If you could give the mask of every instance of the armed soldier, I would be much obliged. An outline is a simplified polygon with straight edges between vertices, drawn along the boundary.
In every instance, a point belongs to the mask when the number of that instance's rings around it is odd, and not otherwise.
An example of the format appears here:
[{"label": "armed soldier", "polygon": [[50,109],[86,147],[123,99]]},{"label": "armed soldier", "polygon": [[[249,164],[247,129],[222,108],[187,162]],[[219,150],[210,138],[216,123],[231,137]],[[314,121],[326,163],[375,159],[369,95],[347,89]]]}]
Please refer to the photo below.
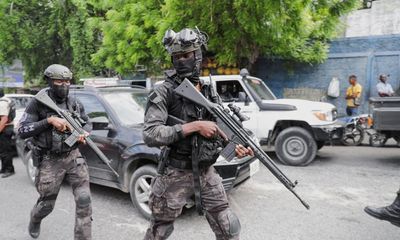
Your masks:
[{"label": "armed soldier", "polygon": [[[144,141],[150,146],[167,146],[164,150],[169,149],[168,154],[163,154],[162,165],[166,164],[166,169],[159,169],[159,174],[154,180],[149,201],[149,205],[152,212],[151,224],[146,233],[144,240],[157,239],[167,239],[172,232],[175,219],[179,216],[188,199],[194,194],[195,196],[197,210],[201,213],[204,208],[206,212],[206,217],[218,240],[233,239],[239,239],[240,221],[230,208],[224,188],[220,177],[212,166],[218,156],[218,151],[226,137],[216,124],[213,116],[203,108],[196,105],[189,101],[185,100],[174,93],[174,89],[186,78],[207,98],[214,101],[217,99],[213,95],[209,85],[202,84],[199,77],[202,59],[202,47],[206,45],[207,36],[198,30],[186,28],[177,33],[169,29],[164,36],[163,43],[170,55],[175,70],[166,72],[166,81],[152,92],[149,96],[145,114]],[[253,154],[252,150],[237,144],[235,151],[238,158]],[[183,120],[185,124],[167,124],[168,115]]]},{"label": "armed soldier", "polygon": [[[32,155],[38,168],[38,172],[35,181],[36,188],[40,196],[31,212],[29,227],[29,234],[34,238],[39,237],[41,221],[53,210],[59,190],[64,178],[70,183],[72,187],[76,205],[75,228],[75,239],[84,240],[91,239],[91,217],[92,213],[88,169],[86,162],[81,156],[76,143],[70,147],[64,142],[70,134],[71,128],[67,121],[59,116],[51,109],[34,99],[27,107],[23,116],[20,121],[19,134],[22,138],[28,138],[32,137],[34,146]],[[62,65],[54,64],[48,67],[44,72],[44,77],[50,87],[47,92],[49,96],[59,108],[67,110],[71,113],[80,118],[83,124],[88,118],[81,103],[76,99],[68,97],[70,83],[72,79],[72,72],[66,67]],[[78,140],[79,143],[85,143],[84,135],[79,135]]]}]

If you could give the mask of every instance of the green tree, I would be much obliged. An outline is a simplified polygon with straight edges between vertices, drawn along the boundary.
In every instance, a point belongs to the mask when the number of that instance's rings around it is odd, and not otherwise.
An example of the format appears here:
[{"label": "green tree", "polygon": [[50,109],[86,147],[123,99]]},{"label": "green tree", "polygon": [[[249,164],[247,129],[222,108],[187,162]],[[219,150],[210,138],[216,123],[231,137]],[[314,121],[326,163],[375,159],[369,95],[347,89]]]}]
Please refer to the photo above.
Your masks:
[{"label": "green tree", "polygon": [[117,69],[118,72],[131,72],[136,64],[142,64],[162,66],[159,64],[169,59],[161,44],[161,40],[165,31],[170,28],[177,31],[185,27],[198,27],[210,35],[209,50],[214,53],[219,63],[226,64],[238,63],[242,66],[251,67],[260,56],[276,57],[303,62],[316,63],[321,62],[326,59],[328,48],[328,41],[334,37],[340,24],[340,17],[358,6],[360,0],[231,0],[227,1],[209,0],[167,0],[163,1],[151,0],[146,1],[132,0],[127,0],[126,3],[114,8],[107,13],[107,18],[102,28],[104,36],[103,43],[98,52],[92,58],[97,63],[104,62],[107,67]]},{"label": "green tree", "polygon": [[101,47],[93,57],[93,62],[98,65],[104,64],[106,67],[111,68],[122,74],[131,73],[135,70],[135,65],[147,65],[151,71],[156,71],[160,69],[160,58],[163,54],[162,47],[160,44],[159,28],[159,24],[163,22],[161,11],[160,11],[163,4],[163,0],[149,0],[145,1],[135,0],[128,0],[115,5],[106,13],[106,20],[100,25],[104,36]]},{"label": "green tree", "polygon": [[334,37],[340,22],[340,17],[356,7],[360,0],[229,0],[223,1],[213,0],[50,0],[1,0],[0,5],[0,64],[6,64],[17,58],[22,59],[27,75],[27,79],[38,78],[46,66],[53,63],[61,63],[71,68],[77,77],[92,75],[108,75],[116,73],[124,74],[133,72],[138,64],[148,66],[153,73],[163,68],[165,63],[169,65],[169,58],[161,43],[164,32],[170,27],[177,31],[184,27],[198,27],[210,36],[209,51],[214,53],[220,64],[238,63],[242,66],[251,67],[260,56],[275,57],[310,63],[323,61],[326,57],[329,39]]},{"label": "green tree", "polygon": [[58,63],[63,64],[71,68],[76,77],[91,75],[101,70],[103,66],[96,66],[92,64],[90,57],[97,49],[101,42],[99,35],[96,19],[105,13],[100,9],[96,8],[96,4],[89,1],[79,0],[51,1],[45,0],[4,0],[0,2],[0,63],[10,63],[13,59],[17,58],[21,59],[25,68],[27,79],[39,78],[44,69],[49,65],[53,63]]}]

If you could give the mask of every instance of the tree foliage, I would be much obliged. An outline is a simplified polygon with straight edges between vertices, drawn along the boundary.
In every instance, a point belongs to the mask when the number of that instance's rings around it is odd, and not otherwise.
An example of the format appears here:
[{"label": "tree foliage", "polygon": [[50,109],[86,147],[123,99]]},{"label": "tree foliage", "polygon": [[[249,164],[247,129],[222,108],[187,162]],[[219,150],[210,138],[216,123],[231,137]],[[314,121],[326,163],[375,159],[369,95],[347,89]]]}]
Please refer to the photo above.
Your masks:
[{"label": "tree foliage", "polygon": [[70,67],[79,76],[106,74],[110,70],[122,74],[131,73],[138,64],[145,65],[153,72],[162,69],[164,63],[169,63],[169,58],[161,43],[165,31],[170,28],[178,31],[185,27],[198,27],[210,36],[209,51],[214,54],[220,64],[238,63],[242,66],[251,67],[260,56],[275,57],[310,63],[323,61],[327,57],[328,41],[336,35],[341,16],[356,8],[359,0],[225,0],[90,0],[1,0],[0,5],[0,63],[8,63],[17,58],[22,59],[28,78],[38,77],[45,67],[52,63],[60,63]]},{"label": "tree foliage", "polygon": [[56,63],[64,64],[69,67],[76,73],[77,77],[87,75],[100,70],[100,68],[92,64],[90,56],[97,50],[101,40],[96,36],[95,26],[90,24],[94,21],[89,20],[96,17],[97,11],[89,1],[77,0],[52,1],[40,0],[2,0],[0,4],[0,63],[8,63],[17,58],[21,59],[25,68],[27,79],[38,78],[46,67],[51,64]]},{"label": "tree foliage", "polygon": [[131,71],[134,64],[142,64],[153,65],[168,58],[161,44],[161,40],[165,31],[170,28],[178,31],[185,27],[198,27],[210,35],[209,50],[214,53],[219,63],[226,64],[238,63],[251,67],[260,56],[275,57],[310,63],[321,62],[327,57],[328,41],[335,36],[340,21],[340,17],[358,6],[359,0],[232,0],[228,1],[208,0],[167,0],[163,1],[151,0],[145,1],[131,0],[120,6],[109,11],[103,27],[104,41],[98,52],[94,56],[95,62],[104,62],[107,67],[116,69],[120,72]]}]

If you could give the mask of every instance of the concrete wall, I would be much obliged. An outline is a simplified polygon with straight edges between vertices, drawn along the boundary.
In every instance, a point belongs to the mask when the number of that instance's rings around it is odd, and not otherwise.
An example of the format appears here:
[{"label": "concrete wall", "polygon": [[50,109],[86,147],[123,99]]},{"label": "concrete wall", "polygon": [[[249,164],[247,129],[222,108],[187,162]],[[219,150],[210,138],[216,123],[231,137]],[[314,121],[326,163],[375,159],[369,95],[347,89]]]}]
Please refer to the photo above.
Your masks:
[{"label": "concrete wall", "polygon": [[400,34],[400,0],[379,0],[372,2],[372,8],[368,9],[364,9],[353,12],[347,16],[345,21],[346,25],[345,37],[373,36],[380,35]]},{"label": "concrete wall", "polygon": [[[346,89],[349,86],[348,81],[348,76],[352,74],[357,75],[359,83],[363,86],[364,90],[362,95],[363,103],[361,110],[363,112],[368,112],[368,99],[372,96],[378,96],[375,87],[378,81],[378,77],[380,73],[390,74],[389,81],[395,90],[399,88],[400,82],[400,35],[392,35],[388,36],[345,38],[336,40],[331,42],[329,57],[323,64],[313,65],[287,62],[279,60],[274,61],[265,59],[261,59],[256,63],[254,74],[264,80],[267,84],[278,97],[299,98],[314,100],[319,99],[330,102],[337,106],[340,114],[344,114],[346,103],[344,97]],[[337,77],[340,81],[340,87],[341,91],[339,98],[332,98],[320,93],[326,93],[329,83],[333,77]]]}]

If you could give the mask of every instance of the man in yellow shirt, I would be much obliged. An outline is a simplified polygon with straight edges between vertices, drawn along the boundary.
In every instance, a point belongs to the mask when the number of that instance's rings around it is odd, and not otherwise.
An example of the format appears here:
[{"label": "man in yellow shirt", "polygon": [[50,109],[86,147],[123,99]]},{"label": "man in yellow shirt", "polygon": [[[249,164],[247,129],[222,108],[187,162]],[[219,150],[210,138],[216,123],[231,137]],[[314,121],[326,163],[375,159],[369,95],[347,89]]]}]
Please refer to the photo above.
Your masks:
[{"label": "man in yellow shirt", "polygon": [[350,77],[349,75],[349,81],[350,85],[347,89],[346,94],[347,105],[346,112],[348,116],[353,116],[358,114],[358,106],[360,105],[360,101],[362,92],[362,87],[361,85],[357,83],[357,78],[355,75],[351,75]]}]

